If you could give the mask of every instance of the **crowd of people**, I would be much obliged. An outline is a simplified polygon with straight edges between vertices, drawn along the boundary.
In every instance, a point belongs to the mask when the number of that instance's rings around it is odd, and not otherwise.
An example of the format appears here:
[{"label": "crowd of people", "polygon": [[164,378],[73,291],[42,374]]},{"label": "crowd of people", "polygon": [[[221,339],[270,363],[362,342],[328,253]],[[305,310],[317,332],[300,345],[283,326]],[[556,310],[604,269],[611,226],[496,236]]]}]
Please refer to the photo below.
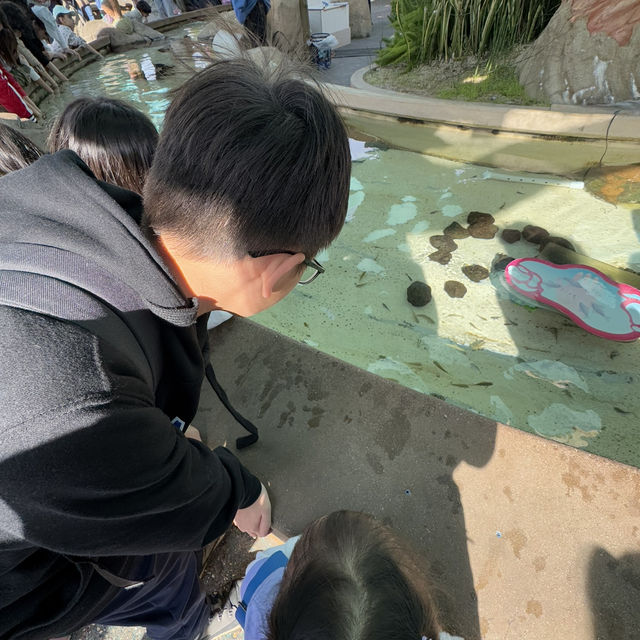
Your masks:
[{"label": "crowd of people", "polygon": [[440,629],[429,586],[419,560],[389,528],[364,513],[340,511],[318,518],[298,537],[257,557],[223,609],[214,607],[200,586],[201,550],[233,524],[256,538],[269,533],[272,508],[266,488],[225,446],[210,450],[192,426],[208,361],[207,316],[219,308],[247,317],[274,305],[293,290],[307,268],[324,271],[313,257],[336,237],[344,223],[348,201],[351,160],[346,130],[334,106],[298,73],[260,68],[246,60],[218,61],[186,82],[176,93],[160,136],[147,116],[126,103],[105,98],[81,98],[68,105],[53,125],[46,154],[12,128],[0,126],[0,399],[5,417],[0,433],[0,637],[12,640],[44,640],[64,636],[89,623],[145,627],[151,640],[207,640],[239,620],[248,640],[316,639],[321,640],[436,640]]}]

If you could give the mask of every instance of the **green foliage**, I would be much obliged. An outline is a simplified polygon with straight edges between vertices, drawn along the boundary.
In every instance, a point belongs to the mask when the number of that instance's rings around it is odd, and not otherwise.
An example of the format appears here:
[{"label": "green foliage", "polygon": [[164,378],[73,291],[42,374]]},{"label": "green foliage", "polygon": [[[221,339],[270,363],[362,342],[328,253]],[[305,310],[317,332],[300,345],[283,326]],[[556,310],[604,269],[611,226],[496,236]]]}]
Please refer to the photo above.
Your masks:
[{"label": "green foliage", "polygon": [[458,58],[467,55],[492,54],[532,40],[541,32],[559,5],[561,0],[392,0],[392,13],[390,18],[395,30],[394,36],[387,41],[387,46],[380,51],[377,62],[381,65],[403,62],[410,68],[435,59]]},{"label": "green foliage", "polygon": [[436,97],[446,99],[453,99],[471,101],[494,101],[498,103],[512,103],[525,105],[538,103],[534,100],[530,99],[520,84],[514,68],[510,66],[502,64],[495,66],[489,64],[483,72],[477,71],[474,75],[438,92]]}]

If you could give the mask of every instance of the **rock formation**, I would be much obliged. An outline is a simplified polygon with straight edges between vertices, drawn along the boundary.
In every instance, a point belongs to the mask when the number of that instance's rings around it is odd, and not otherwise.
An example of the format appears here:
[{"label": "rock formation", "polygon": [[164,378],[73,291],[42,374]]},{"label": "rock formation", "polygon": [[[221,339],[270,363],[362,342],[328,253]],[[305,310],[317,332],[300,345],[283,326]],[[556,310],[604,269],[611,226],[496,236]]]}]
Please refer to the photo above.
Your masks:
[{"label": "rock formation", "polygon": [[520,81],[530,97],[555,103],[586,105],[591,104],[610,104],[627,100],[640,98],[640,68],[638,61],[640,54],[640,0],[563,0],[562,4],[538,39],[523,51],[518,62]]}]

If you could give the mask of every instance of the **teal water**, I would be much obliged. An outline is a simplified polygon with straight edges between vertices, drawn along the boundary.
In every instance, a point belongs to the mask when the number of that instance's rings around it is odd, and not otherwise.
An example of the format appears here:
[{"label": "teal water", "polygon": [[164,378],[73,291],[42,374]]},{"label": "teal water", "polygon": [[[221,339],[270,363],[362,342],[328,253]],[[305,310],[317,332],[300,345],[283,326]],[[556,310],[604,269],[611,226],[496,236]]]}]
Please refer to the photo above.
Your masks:
[{"label": "teal water", "polygon": [[[510,300],[491,277],[475,281],[464,274],[473,265],[489,270],[496,258],[536,256],[538,248],[523,240],[510,245],[500,239],[502,229],[538,225],[572,242],[579,252],[617,267],[640,268],[639,213],[601,201],[572,182],[522,174],[515,181],[496,170],[390,149],[365,148],[357,144],[361,159],[353,165],[348,221],[336,242],[318,257],[327,272],[307,287],[297,287],[285,301],[254,319],[293,338],[371,372],[504,423],[629,464],[640,466],[640,388],[637,371],[638,343],[614,343],[588,334],[551,310],[526,308]],[[79,71],[61,95],[42,104],[50,116],[72,97],[105,94],[130,101],[147,113],[159,128],[172,91],[189,73],[173,52],[196,68],[203,60],[183,36],[196,37],[198,24],[170,33],[170,43],[113,56]],[[499,230],[493,238],[460,237],[446,265],[432,259],[444,229],[454,221],[465,229],[472,210],[492,215]],[[133,80],[128,72],[132,62],[146,67],[150,61],[175,67],[172,77]],[[418,309],[407,302],[406,288],[416,279],[430,284],[433,300]]]}]

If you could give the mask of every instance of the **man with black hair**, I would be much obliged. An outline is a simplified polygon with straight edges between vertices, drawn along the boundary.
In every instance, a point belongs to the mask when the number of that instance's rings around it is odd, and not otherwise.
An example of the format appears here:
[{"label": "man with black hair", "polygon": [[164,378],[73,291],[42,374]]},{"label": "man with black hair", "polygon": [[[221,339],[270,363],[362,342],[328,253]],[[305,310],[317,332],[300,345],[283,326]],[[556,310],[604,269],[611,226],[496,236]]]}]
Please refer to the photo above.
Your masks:
[{"label": "man with black hair", "polygon": [[323,271],[313,256],[339,234],[347,210],[350,162],[346,131],[333,106],[314,87],[285,73],[262,71],[245,61],[218,62],[185,83],[170,106],[142,202],[138,195],[97,180],[73,151],[61,151],[0,179],[0,400],[4,416],[0,433],[0,637],[15,640],[43,640],[69,633],[90,622],[144,626],[152,640],[190,640],[206,636],[209,610],[198,582],[200,550],[234,523],[254,536],[266,535],[270,526],[270,502],[264,486],[223,446],[212,451],[181,431],[194,418],[208,358],[206,323],[209,310],[222,309],[245,316],[270,307],[288,294],[300,280],[307,282]]}]

